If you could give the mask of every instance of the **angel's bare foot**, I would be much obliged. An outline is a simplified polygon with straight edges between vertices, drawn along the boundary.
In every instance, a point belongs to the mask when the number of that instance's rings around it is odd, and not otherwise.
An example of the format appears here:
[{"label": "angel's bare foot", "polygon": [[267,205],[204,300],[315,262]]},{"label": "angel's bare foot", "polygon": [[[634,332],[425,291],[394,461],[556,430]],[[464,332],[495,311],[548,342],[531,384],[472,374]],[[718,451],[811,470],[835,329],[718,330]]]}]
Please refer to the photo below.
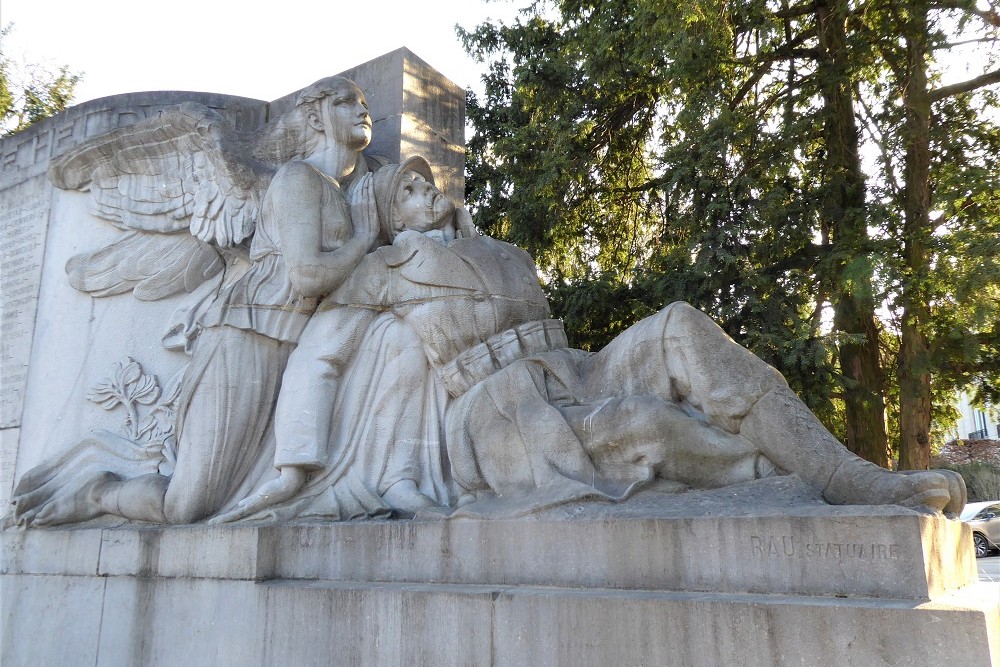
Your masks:
[{"label": "angel's bare foot", "polygon": [[416,483],[412,480],[406,479],[395,483],[383,494],[382,498],[391,508],[405,512],[413,513],[422,508],[434,507],[438,504],[417,489]]},{"label": "angel's bare foot", "polygon": [[291,498],[301,489],[305,482],[306,474],[302,468],[295,466],[282,466],[278,477],[266,483],[255,492],[238,503],[236,508],[226,513],[217,516],[209,520],[208,524],[215,524],[240,520],[266,508],[285,501]]},{"label": "angel's bare foot", "polygon": [[101,500],[104,493],[113,485],[120,481],[119,477],[109,472],[102,472],[89,481],[76,492],[68,496],[54,499],[44,505],[33,514],[25,513],[24,518],[25,525],[47,526],[86,521],[97,517],[108,512],[103,506]]},{"label": "angel's bare foot", "polygon": [[51,496],[51,492],[48,489],[40,488],[33,491],[14,496],[13,503],[15,507],[14,516],[17,519],[18,523],[25,524],[25,517],[32,517],[37,513],[39,508],[45,504]]}]

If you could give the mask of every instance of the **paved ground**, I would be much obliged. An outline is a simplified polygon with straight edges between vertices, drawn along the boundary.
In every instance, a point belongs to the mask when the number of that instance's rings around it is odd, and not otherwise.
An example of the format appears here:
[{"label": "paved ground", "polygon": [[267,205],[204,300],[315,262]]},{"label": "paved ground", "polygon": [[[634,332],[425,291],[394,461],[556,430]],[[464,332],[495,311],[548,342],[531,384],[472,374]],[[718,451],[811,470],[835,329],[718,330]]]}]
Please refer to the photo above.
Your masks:
[{"label": "paved ground", "polygon": [[992,554],[984,558],[977,559],[977,564],[979,572],[979,577],[981,581],[1000,581],[1000,555]]}]

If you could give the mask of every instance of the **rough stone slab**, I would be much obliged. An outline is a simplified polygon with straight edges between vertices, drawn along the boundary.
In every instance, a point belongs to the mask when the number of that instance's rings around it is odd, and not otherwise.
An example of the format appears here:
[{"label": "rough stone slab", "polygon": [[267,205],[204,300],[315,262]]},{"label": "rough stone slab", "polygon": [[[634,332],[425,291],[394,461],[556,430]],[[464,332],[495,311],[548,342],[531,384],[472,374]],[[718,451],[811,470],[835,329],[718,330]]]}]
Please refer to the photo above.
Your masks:
[{"label": "rough stone slab", "polygon": [[12,497],[14,482],[14,474],[18,448],[20,428],[2,428],[0,432],[0,506],[5,514],[9,509]]},{"label": "rough stone slab", "polygon": [[[251,582],[226,580],[156,579],[109,577],[101,627],[98,661],[81,661],[77,664],[113,665],[236,665],[297,664],[293,662],[265,662],[261,657],[271,636],[267,627],[267,616],[284,611],[268,603],[267,594]],[[316,616],[309,623],[326,623],[322,616]]]},{"label": "rough stone slab", "polygon": [[828,665],[837,667],[883,665],[1000,665],[1000,623],[996,588],[970,593],[945,603],[925,603],[776,596],[623,592],[588,592],[557,594],[542,590],[519,590],[500,593],[495,607],[494,644],[498,648],[495,665],[543,664],[557,666],[624,664],[661,664],[682,667],[716,667],[720,665]]},{"label": "rough stone slab", "polygon": [[74,530],[26,530],[10,529],[0,534],[0,573],[92,576],[97,574],[101,552],[102,532],[96,529]]},{"label": "rough stone slab", "polygon": [[108,529],[103,531],[99,570],[100,575],[127,575],[147,577],[221,578],[239,580],[254,580],[270,576],[274,568],[271,559],[279,549],[270,542],[270,537],[253,528],[236,528],[228,530],[209,530],[193,527],[180,527],[171,529],[152,528],[134,529]]},{"label": "rough stone slab", "polygon": [[46,241],[51,187],[43,173],[8,187],[0,187],[0,209],[3,213],[0,223],[0,340],[0,427],[6,428],[20,426],[26,385],[29,372],[28,362],[30,357]]},{"label": "rough stone slab", "polygon": [[707,517],[603,521],[492,521],[404,522],[274,527],[276,545],[296,544],[303,548],[280,551],[275,557],[275,577],[370,581],[416,581],[438,583],[476,583],[822,595],[852,595],[925,599],[976,581],[976,570],[968,536],[959,522],[910,513],[876,516]]},{"label": "rough stone slab", "polygon": [[[0,579],[4,613],[0,636],[5,638],[0,657],[4,665],[300,665],[314,664],[519,665],[655,665],[714,667],[721,665],[814,665],[818,667],[854,665],[959,665],[976,667],[1000,664],[1000,585],[982,583],[935,602],[817,597],[533,587],[306,581],[251,582],[210,579],[177,579],[10,576]],[[45,638],[39,641],[11,641],[12,637]]]},{"label": "rough stone slab", "polygon": [[8,572],[62,574],[71,573],[196,578],[269,579],[510,585],[547,585],[567,587],[813,595],[839,595],[929,600],[978,580],[968,528],[959,522],[903,510],[864,515],[828,507],[826,515],[648,517],[606,521],[592,518],[520,520],[381,521],[251,527],[113,528],[80,531],[62,530],[5,531],[1,536]]},{"label": "rough stone slab", "polygon": [[[266,649],[264,664],[415,665],[495,665],[496,654],[491,635],[495,591],[488,588],[377,584],[364,585],[327,582],[270,582],[260,587],[267,589],[269,601],[291,612],[291,619],[281,619],[272,626],[273,640]],[[323,617],[327,621],[319,626],[306,619]],[[293,656],[290,663],[282,659],[286,656]]]},{"label": "rough stone slab", "polygon": [[98,662],[98,645],[102,630],[102,611],[105,607],[104,593],[106,580],[97,577],[65,576],[20,576],[0,576],[0,663],[7,667],[113,664]]},{"label": "rough stone slab", "polygon": [[[97,654],[82,651],[67,661],[50,646],[37,649],[28,661],[12,660],[11,665],[47,664],[148,665],[490,665],[491,636],[489,631],[494,596],[492,590],[430,590],[426,587],[345,586],[322,582],[261,585],[244,581],[134,578],[108,577],[103,610],[93,615],[101,620]],[[39,629],[56,632],[55,626]]]}]

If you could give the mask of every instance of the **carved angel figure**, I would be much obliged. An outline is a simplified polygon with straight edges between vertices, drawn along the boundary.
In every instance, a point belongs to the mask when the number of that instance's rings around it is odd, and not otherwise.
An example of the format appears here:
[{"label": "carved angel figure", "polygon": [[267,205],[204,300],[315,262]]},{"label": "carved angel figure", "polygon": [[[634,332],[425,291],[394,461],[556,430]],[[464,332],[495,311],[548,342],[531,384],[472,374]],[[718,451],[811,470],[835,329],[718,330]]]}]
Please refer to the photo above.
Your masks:
[{"label": "carved angel figure", "polygon": [[362,151],[370,142],[372,125],[363,93],[351,80],[332,76],[312,84],[299,94],[294,109],[268,125],[255,142],[240,138],[218,114],[201,105],[186,104],[135,125],[113,131],[73,149],[52,163],[49,178],[60,188],[90,191],[93,213],[123,232],[110,246],[74,257],[66,267],[72,287],[98,297],[130,292],[139,300],[157,300],[181,292],[191,293],[182,320],[164,343],[186,349],[191,355],[176,400],[176,462],[171,477],[156,473],[125,477],[127,466],[104,465],[106,457],[95,457],[93,433],[63,457],[26,472],[15,491],[15,516],[24,524],[46,525],[82,521],[104,514],[157,522],[190,523],[214,514],[234,498],[263,455],[285,363],[320,298],[338,286],[378,241],[378,221],[363,196],[352,212],[353,194],[373,187]]}]

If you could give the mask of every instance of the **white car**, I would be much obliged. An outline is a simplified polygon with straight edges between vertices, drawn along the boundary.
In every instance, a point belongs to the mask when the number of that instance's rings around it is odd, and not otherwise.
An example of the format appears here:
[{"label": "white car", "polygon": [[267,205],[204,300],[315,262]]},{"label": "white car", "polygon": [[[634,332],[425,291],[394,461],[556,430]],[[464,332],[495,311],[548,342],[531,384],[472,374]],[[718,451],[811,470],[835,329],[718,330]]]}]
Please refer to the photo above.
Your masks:
[{"label": "white car", "polygon": [[983,557],[994,550],[1000,550],[1000,501],[993,501],[968,503],[960,515],[960,519],[965,522],[972,528],[975,550],[977,558]]}]

